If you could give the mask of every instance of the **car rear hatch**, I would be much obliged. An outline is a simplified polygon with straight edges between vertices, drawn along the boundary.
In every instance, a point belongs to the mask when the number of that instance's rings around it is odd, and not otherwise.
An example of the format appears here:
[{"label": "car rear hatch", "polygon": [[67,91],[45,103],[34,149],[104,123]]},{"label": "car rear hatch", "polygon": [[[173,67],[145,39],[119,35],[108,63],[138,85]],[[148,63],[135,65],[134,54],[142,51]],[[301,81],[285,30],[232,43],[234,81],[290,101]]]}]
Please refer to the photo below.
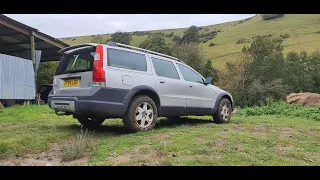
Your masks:
[{"label": "car rear hatch", "polygon": [[[55,96],[85,96],[89,94],[93,86],[98,82],[103,85],[105,79],[104,75],[103,66],[103,50],[102,45],[90,44],[83,44],[65,48],[59,51],[59,52],[63,54],[61,58],[54,77],[53,84],[53,90]],[[98,76],[98,81],[97,79],[96,76]]]}]

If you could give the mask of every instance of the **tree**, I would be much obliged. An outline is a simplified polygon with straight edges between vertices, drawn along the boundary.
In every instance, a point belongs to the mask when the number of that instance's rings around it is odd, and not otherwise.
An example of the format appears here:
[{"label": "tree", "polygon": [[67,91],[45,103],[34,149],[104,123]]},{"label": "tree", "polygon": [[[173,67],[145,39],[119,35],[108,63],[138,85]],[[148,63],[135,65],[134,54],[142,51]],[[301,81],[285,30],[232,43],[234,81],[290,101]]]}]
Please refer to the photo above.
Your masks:
[{"label": "tree", "polygon": [[233,63],[227,63],[225,70],[219,73],[219,86],[224,89],[230,92],[233,96],[238,105],[242,107],[247,106],[259,105],[264,102],[269,98],[276,100],[284,99],[289,92],[291,87],[282,80],[287,72],[285,66],[285,59],[282,52],[281,42],[277,39],[257,38],[252,42],[250,47],[243,47],[241,55],[239,60]]},{"label": "tree", "polygon": [[264,20],[268,20],[278,18],[283,16],[285,14],[263,14],[261,15],[263,19]]},{"label": "tree", "polygon": [[200,48],[199,44],[195,43],[191,43],[187,44],[184,44],[176,46],[172,46],[171,51],[173,56],[182,60],[187,64],[197,71],[200,72],[202,71],[202,68],[204,64],[206,61],[203,50]]},{"label": "tree", "polygon": [[199,28],[195,26],[190,26],[184,33],[184,34],[182,38],[183,43],[195,43],[199,42]]},{"label": "tree", "polygon": [[37,89],[43,84],[51,84],[53,81],[54,74],[57,68],[58,64],[58,62],[42,62],[44,63],[40,63],[39,69],[37,73],[36,83],[37,85]]},{"label": "tree", "polygon": [[124,44],[130,45],[130,44],[132,37],[130,33],[126,32],[117,31],[117,32],[111,35],[111,41]]},{"label": "tree", "polygon": [[168,45],[165,42],[165,38],[163,34],[152,34],[154,35],[149,35],[146,40],[139,45],[140,48],[142,48],[154,51],[165,54],[170,55],[171,55],[170,49]]},{"label": "tree", "polygon": [[[258,38],[256,38],[251,44],[251,45],[247,50],[249,54],[252,61],[248,66],[247,69],[253,78],[260,79],[262,83],[264,83],[272,79],[278,79],[283,77],[284,73],[284,59],[282,51],[283,49],[282,44],[281,46],[282,40],[280,39]],[[243,51],[247,51],[244,49],[243,47]]]},{"label": "tree", "polygon": [[219,73],[218,70],[217,71],[214,67],[213,69],[212,62],[211,60],[207,60],[203,66],[202,69],[203,70],[199,72],[205,77],[205,78],[210,76],[213,77],[214,81],[218,81],[219,80],[218,73]]}]

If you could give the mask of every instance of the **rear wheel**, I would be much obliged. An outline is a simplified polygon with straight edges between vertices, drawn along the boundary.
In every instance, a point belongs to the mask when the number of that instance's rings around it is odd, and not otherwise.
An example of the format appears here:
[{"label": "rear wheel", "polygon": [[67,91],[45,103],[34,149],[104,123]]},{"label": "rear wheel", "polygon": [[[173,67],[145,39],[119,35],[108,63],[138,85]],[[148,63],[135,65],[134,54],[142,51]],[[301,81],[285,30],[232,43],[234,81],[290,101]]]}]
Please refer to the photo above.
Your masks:
[{"label": "rear wheel", "polygon": [[90,118],[85,116],[76,116],[77,120],[86,128],[90,128],[94,129],[99,127],[104,121],[105,119],[94,118]]},{"label": "rear wheel", "polygon": [[231,117],[232,110],[231,103],[228,99],[224,98],[222,98],[219,103],[217,111],[213,114],[213,118],[215,123],[228,123],[230,121]]},{"label": "rear wheel", "polygon": [[143,95],[135,97],[130,104],[126,113],[123,120],[124,124],[125,127],[131,132],[146,131],[154,129],[156,122],[158,114],[157,109],[157,107],[155,103],[150,97]]}]

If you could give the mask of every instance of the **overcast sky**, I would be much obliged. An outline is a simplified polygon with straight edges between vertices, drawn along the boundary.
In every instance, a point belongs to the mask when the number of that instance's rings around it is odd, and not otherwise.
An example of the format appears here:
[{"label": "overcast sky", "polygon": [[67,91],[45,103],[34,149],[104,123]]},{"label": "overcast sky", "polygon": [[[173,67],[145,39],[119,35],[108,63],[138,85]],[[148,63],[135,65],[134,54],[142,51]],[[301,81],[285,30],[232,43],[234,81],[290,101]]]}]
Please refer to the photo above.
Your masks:
[{"label": "overcast sky", "polygon": [[106,34],[113,33],[118,30],[127,32],[164,29],[179,28],[184,28],[192,25],[201,26],[217,24],[247,18],[252,16],[255,14],[11,14],[5,15],[9,17],[37,29],[42,32],[57,38],[75,36],[79,36],[99,34]]}]

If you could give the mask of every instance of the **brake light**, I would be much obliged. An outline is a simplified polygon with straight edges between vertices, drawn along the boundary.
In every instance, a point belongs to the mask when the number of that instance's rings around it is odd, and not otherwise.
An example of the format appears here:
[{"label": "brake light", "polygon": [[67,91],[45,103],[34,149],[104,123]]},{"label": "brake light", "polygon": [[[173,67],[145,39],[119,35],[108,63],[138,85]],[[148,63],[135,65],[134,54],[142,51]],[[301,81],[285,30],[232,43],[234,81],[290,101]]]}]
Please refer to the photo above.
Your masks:
[{"label": "brake light", "polygon": [[93,69],[93,86],[96,86],[105,87],[105,72],[103,68],[103,45],[100,44],[96,46],[96,50],[94,58]]}]

